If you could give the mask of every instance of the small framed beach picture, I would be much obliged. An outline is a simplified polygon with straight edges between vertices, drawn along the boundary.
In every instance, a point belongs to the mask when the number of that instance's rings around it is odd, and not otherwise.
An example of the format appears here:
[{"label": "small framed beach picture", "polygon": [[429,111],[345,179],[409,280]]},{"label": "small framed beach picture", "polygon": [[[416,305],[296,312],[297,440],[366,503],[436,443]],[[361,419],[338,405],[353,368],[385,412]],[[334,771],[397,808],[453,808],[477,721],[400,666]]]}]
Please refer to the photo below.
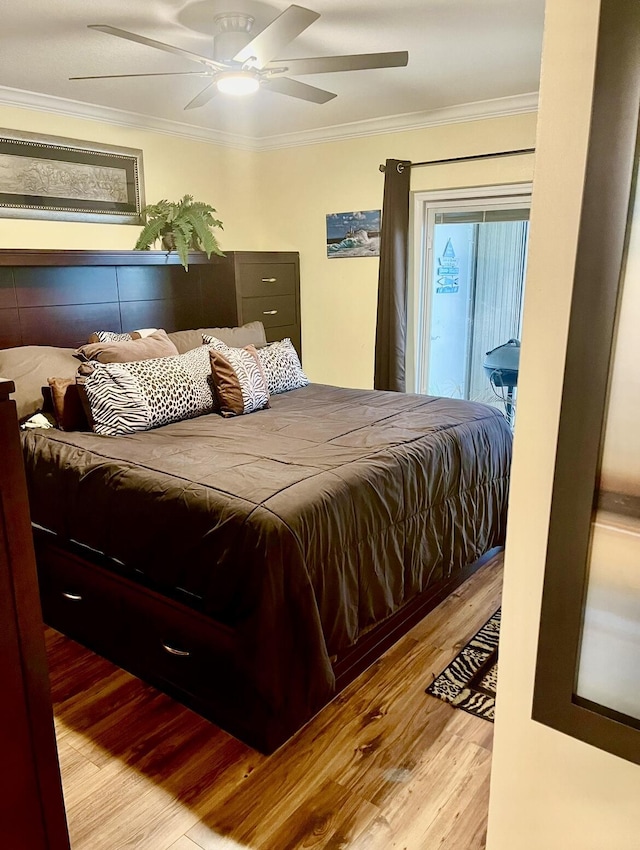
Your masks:
[{"label": "small framed beach picture", "polygon": [[376,210],[333,213],[326,215],[327,245],[327,258],[370,257],[378,257],[380,253],[380,233],[381,211]]}]

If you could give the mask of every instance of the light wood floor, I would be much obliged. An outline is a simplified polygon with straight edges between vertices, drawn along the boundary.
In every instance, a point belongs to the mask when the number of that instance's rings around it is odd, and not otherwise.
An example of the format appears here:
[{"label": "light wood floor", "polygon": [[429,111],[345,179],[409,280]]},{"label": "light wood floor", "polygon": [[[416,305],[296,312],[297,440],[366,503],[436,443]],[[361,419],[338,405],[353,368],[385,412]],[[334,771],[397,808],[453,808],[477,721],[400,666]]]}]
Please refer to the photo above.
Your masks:
[{"label": "light wood floor", "polygon": [[278,752],[270,757],[262,756],[158,692],[50,629],[47,635],[61,769],[73,850],[309,850],[479,850],[484,849],[493,725],[424,694],[424,689],[499,605],[503,561],[499,556],[430,614]]}]

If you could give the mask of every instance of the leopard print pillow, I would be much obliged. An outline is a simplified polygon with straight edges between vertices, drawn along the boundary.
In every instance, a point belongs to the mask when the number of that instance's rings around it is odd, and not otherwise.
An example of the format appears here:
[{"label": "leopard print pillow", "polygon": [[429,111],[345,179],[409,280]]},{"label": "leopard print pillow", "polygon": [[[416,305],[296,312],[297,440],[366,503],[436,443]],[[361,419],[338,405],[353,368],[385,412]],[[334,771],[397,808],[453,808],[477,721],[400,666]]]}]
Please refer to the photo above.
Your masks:
[{"label": "leopard print pillow", "polygon": [[[269,394],[273,395],[304,387],[309,384],[309,380],[303,371],[296,351],[290,339],[286,338],[282,340],[271,343],[264,347],[257,350],[257,355],[267,380]],[[228,347],[215,337],[203,335],[204,344],[214,345],[217,350],[223,350]]]},{"label": "leopard print pillow", "polygon": [[93,430],[100,435],[115,436],[148,429],[211,412],[215,408],[208,346],[204,345],[185,354],[124,363],[91,363],[93,369],[84,381],[84,389],[91,413]]},{"label": "leopard print pillow", "polygon": [[258,357],[261,363],[267,379],[269,391],[273,395],[304,387],[309,384],[309,380],[302,369],[297,353],[290,339],[286,338],[280,341],[272,343],[263,348],[258,350]]}]

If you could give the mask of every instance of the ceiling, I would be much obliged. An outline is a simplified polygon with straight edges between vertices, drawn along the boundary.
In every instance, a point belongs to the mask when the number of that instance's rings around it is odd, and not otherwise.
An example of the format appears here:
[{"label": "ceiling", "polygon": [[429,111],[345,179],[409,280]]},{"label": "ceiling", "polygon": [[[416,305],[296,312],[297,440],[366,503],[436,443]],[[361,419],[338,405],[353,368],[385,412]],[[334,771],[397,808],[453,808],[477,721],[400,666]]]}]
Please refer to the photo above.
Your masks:
[{"label": "ceiling", "polygon": [[[255,18],[255,34],[289,6],[287,0],[53,0],[6,0],[2,5],[2,48],[0,52],[0,103],[35,102],[26,93],[36,93],[64,100],[51,102],[53,111],[99,116],[100,112],[85,105],[109,109],[129,113],[130,124],[184,128],[185,133],[259,146],[261,140],[326,138],[328,133],[349,135],[358,128],[418,126],[430,114],[458,105],[512,98],[529,95],[529,104],[538,88],[544,0],[297,0],[322,16],[291,43],[279,59],[326,55],[409,50],[408,67],[305,76],[304,82],[333,91],[339,96],[324,105],[309,103],[265,91],[244,99],[219,96],[199,109],[184,111],[184,106],[208,81],[199,77],[165,77],[118,80],[69,81],[69,76],[195,70],[200,67],[184,58],[88,29],[87,24],[107,24],[212,57],[213,16],[230,11],[248,12]],[[46,99],[39,99],[40,108],[46,108]]]}]

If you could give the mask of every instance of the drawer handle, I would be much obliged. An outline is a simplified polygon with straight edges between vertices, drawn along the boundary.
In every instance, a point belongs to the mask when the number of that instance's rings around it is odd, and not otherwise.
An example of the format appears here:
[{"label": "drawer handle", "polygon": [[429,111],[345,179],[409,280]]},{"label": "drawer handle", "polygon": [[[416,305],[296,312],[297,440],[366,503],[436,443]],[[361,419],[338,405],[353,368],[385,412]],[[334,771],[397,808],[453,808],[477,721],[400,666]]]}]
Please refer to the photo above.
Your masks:
[{"label": "drawer handle", "polygon": [[275,315],[279,312],[278,311],[277,309],[272,309],[274,310],[263,311],[263,315]]},{"label": "drawer handle", "polygon": [[182,657],[188,657],[191,655],[190,651],[185,650],[181,650],[171,646],[163,642],[162,644],[163,649],[168,653],[175,656]]},{"label": "drawer handle", "polygon": [[61,592],[64,598],[70,601],[77,602],[82,601],[83,598],[82,595],[69,592]]},{"label": "drawer handle", "polygon": [[269,277],[271,278],[262,278],[261,281],[267,283],[273,283],[277,282],[277,278],[273,277]]}]

